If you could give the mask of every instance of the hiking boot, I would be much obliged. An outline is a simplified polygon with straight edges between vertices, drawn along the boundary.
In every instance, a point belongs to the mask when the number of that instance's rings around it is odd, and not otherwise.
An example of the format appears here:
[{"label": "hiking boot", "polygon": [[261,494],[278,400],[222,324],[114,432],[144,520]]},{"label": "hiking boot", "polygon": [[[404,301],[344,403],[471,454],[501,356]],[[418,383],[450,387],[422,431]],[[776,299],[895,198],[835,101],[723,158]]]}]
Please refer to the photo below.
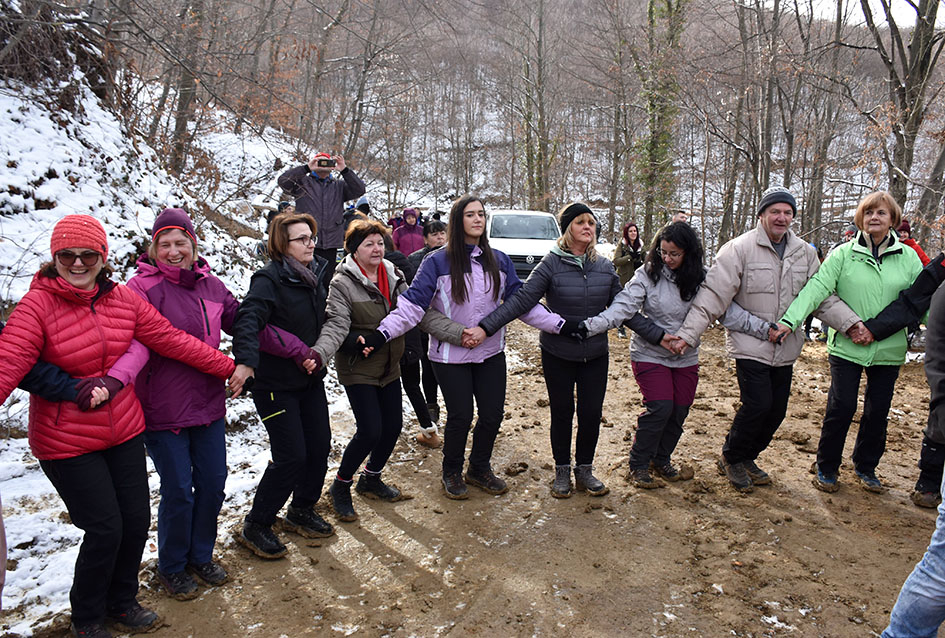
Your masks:
[{"label": "hiking boot", "polygon": [[690,480],[694,477],[694,472],[692,468],[684,464],[678,468],[670,462],[663,464],[658,464],[652,462],[649,469],[651,473],[657,477],[670,482]]},{"label": "hiking boot", "polygon": [[335,533],[333,527],[318,514],[312,507],[300,508],[289,506],[283,522],[283,528],[294,532],[306,538],[323,538],[332,536]]},{"label": "hiking boot", "polygon": [[447,497],[454,500],[464,500],[468,498],[468,492],[461,473],[444,473],[442,477],[442,481]]},{"label": "hiking boot", "polygon": [[335,479],[330,487],[329,492],[332,504],[332,508],[339,520],[346,522],[352,522],[358,520],[358,515],[354,509],[350,492],[352,481],[342,481]]},{"label": "hiking boot", "polygon": [[272,530],[270,526],[252,522],[247,520],[237,540],[259,557],[267,559],[277,559],[286,555],[287,549]]},{"label": "hiking boot", "polygon": [[593,496],[602,496],[608,493],[609,489],[597,478],[592,474],[593,466],[589,464],[583,464],[574,466],[575,488],[578,492],[582,490]]},{"label": "hiking boot", "polygon": [[209,562],[198,564],[189,564],[187,567],[188,571],[208,586],[219,586],[228,582],[229,576],[223,567],[214,561],[207,561]]},{"label": "hiking boot", "polygon": [[387,484],[382,481],[380,473],[376,473],[362,472],[355,489],[358,493],[368,498],[377,499],[389,502],[396,502],[404,499],[401,492],[398,488]]},{"label": "hiking boot", "polygon": [[158,576],[160,581],[167,590],[170,596],[181,601],[191,600],[197,597],[199,593],[197,584],[191,575],[185,571],[173,573],[166,573],[159,571]]},{"label": "hiking boot", "polygon": [[427,403],[427,407],[432,423],[439,423],[440,413],[440,409],[438,403]]},{"label": "hiking boot", "polygon": [[867,472],[862,472],[858,470],[855,470],[855,474],[859,480],[862,488],[872,493],[881,493],[885,492],[885,488],[880,480],[876,477],[875,472],[871,471]]},{"label": "hiking boot", "polygon": [[416,434],[416,441],[421,445],[434,449],[438,448],[442,445],[442,441],[437,432],[435,427],[427,429],[420,428],[422,430]]},{"label": "hiking boot", "polygon": [[769,474],[757,466],[754,460],[747,460],[742,463],[753,485],[767,485],[771,483],[771,480]]},{"label": "hiking boot", "polygon": [[464,481],[468,484],[475,486],[492,495],[499,495],[508,492],[509,488],[506,482],[501,479],[494,474],[491,468],[487,468],[483,471],[479,472],[469,469],[466,473]]},{"label": "hiking boot", "polygon": [[836,473],[824,473],[818,469],[812,481],[814,487],[821,491],[829,493],[833,493],[839,491],[838,476]]},{"label": "hiking boot", "polygon": [[161,621],[160,615],[151,610],[141,606],[138,602],[134,602],[131,606],[124,610],[119,612],[107,612],[107,618],[112,621],[116,628],[127,633],[142,633],[147,632],[158,626]]},{"label": "hiking boot", "polygon": [[566,498],[570,497],[572,492],[571,473],[571,465],[555,465],[555,477],[551,489],[551,495],[555,498]]},{"label": "hiking boot", "polygon": [[647,468],[630,469],[630,480],[636,487],[646,489],[653,489],[661,487],[661,483],[654,479]]},{"label": "hiking boot", "polygon": [[936,508],[941,501],[941,496],[939,492],[927,491],[920,491],[917,489],[910,496],[912,502],[917,506],[925,508]]},{"label": "hiking boot", "polygon": [[753,483],[747,472],[743,463],[730,464],[722,455],[718,460],[717,466],[720,475],[725,475],[734,488],[740,492],[749,493],[753,491]]},{"label": "hiking boot", "polygon": [[70,627],[71,635],[75,638],[112,638],[112,634],[107,630],[103,624],[99,623],[94,623],[89,625],[77,626],[71,622]]}]

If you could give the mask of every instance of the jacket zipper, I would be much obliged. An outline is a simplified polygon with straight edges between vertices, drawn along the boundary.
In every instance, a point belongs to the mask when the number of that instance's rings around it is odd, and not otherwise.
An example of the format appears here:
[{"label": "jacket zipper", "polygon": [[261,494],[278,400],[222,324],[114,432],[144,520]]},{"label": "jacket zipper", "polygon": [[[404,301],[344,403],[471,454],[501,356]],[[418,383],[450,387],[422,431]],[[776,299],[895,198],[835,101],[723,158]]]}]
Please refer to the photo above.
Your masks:
[{"label": "jacket zipper", "polygon": [[204,300],[200,297],[200,303],[203,314],[208,339],[211,336],[210,327],[207,309]]}]

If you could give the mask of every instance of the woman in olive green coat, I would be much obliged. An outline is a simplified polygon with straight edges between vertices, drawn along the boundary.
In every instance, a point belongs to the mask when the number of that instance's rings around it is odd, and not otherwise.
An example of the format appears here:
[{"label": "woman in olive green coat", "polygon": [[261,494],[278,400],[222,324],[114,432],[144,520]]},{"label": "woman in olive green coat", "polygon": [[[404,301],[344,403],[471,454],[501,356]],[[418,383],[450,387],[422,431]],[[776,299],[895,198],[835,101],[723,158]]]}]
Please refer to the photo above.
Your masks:
[{"label": "woman in olive green coat", "polygon": [[[906,329],[875,342],[867,329],[854,327],[848,335],[829,329],[828,342],[831,382],[817,455],[817,470],[813,483],[821,491],[833,492],[838,489],[838,473],[847,432],[857,407],[859,380],[864,369],[867,377],[863,412],[852,457],[857,478],[863,488],[872,492],[883,492],[885,488],[874,472],[885,449],[887,419],[896,380],[907,349]],[[923,266],[914,250],[903,244],[892,229],[900,223],[902,210],[889,193],[879,191],[866,196],[859,204],[853,221],[860,230],[853,240],[835,249],[789,307],[781,321],[787,329],[793,330],[802,325],[806,316],[833,292],[863,319],[874,317],[914,281]]]},{"label": "woman in olive green coat", "polygon": [[[350,493],[353,477],[362,463],[367,460],[355,490],[365,496],[393,502],[401,499],[400,490],[381,481],[381,473],[393,450],[402,428],[402,399],[399,363],[404,350],[404,340],[402,336],[384,344],[364,358],[362,335],[373,333],[381,321],[397,305],[398,297],[407,289],[403,274],[384,258],[384,236],[388,229],[379,222],[367,219],[354,221],[345,233],[346,256],[337,268],[331,283],[327,301],[327,320],[314,347],[325,362],[333,353],[339,380],[344,387],[356,422],[356,433],[345,449],[336,477],[329,491],[335,513],[343,521],[357,520]],[[421,328],[443,341],[461,344],[463,326],[431,310],[421,323]]]}]

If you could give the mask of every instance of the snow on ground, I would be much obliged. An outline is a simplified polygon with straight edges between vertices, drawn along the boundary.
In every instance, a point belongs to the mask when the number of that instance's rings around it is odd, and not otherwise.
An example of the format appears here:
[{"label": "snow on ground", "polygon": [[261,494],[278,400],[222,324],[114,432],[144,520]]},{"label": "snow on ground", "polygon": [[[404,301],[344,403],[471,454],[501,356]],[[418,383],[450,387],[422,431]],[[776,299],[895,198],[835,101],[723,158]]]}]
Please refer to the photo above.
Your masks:
[{"label": "snow on ground", "polygon": [[[116,279],[124,282],[134,273],[133,264],[157,212],[165,206],[183,205],[197,211],[194,198],[160,167],[156,153],[140,139],[126,137],[115,117],[102,108],[88,89],[82,97],[82,115],[50,111],[42,105],[43,93],[26,87],[0,88],[0,229],[0,301],[17,301],[27,290],[33,274],[49,256],[49,236],[55,223],[66,213],[90,213],[104,223],[110,242],[109,260],[117,267]],[[0,409],[0,421],[7,438],[0,438],[0,486],[10,559],[3,599],[2,635],[29,635],[69,609],[68,594],[82,532],[69,523],[64,506],[30,452],[25,438],[12,438],[11,433],[25,433],[29,398],[18,389]],[[227,434],[228,478],[218,543],[232,543],[228,530],[240,523],[269,459],[268,438],[249,397],[229,401],[228,422],[250,423],[248,428]],[[260,175],[267,184],[275,178],[268,174],[277,155],[288,161],[290,149],[285,139],[270,131],[263,138],[227,133],[222,114],[220,129],[200,140],[202,148],[215,156],[228,184]],[[246,292],[251,272],[263,264],[252,256],[256,241],[248,237],[235,240],[207,219],[195,218],[201,251],[216,273],[238,297]],[[354,434],[346,397],[332,370],[326,380],[333,425],[332,465],[336,468],[340,450]],[[229,209],[233,189],[226,185],[217,191],[222,199],[205,202],[212,208]],[[149,464],[153,520],[157,511],[159,479]],[[144,561],[156,559],[156,537],[154,533],[145,548]],[[231,342],[225,335],[222,347],[227,352]]]}]

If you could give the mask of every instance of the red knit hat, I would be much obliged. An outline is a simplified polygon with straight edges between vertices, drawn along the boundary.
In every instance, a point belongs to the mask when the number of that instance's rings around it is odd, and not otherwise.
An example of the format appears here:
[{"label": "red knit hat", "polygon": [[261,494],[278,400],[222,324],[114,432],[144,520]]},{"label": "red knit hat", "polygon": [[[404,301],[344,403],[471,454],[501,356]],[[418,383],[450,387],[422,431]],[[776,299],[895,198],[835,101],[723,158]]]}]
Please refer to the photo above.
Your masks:
[{"label": "red knit hat", "polygon": [[85,248],[99,253],[102,257],[103,261],[107,260],[108,252],[108,245],[106,233],[100,222],[90,215],[78,214],[66,215],[55,225],[50,242],[50,247],[53,257],[58,251],[70,248]]}]

